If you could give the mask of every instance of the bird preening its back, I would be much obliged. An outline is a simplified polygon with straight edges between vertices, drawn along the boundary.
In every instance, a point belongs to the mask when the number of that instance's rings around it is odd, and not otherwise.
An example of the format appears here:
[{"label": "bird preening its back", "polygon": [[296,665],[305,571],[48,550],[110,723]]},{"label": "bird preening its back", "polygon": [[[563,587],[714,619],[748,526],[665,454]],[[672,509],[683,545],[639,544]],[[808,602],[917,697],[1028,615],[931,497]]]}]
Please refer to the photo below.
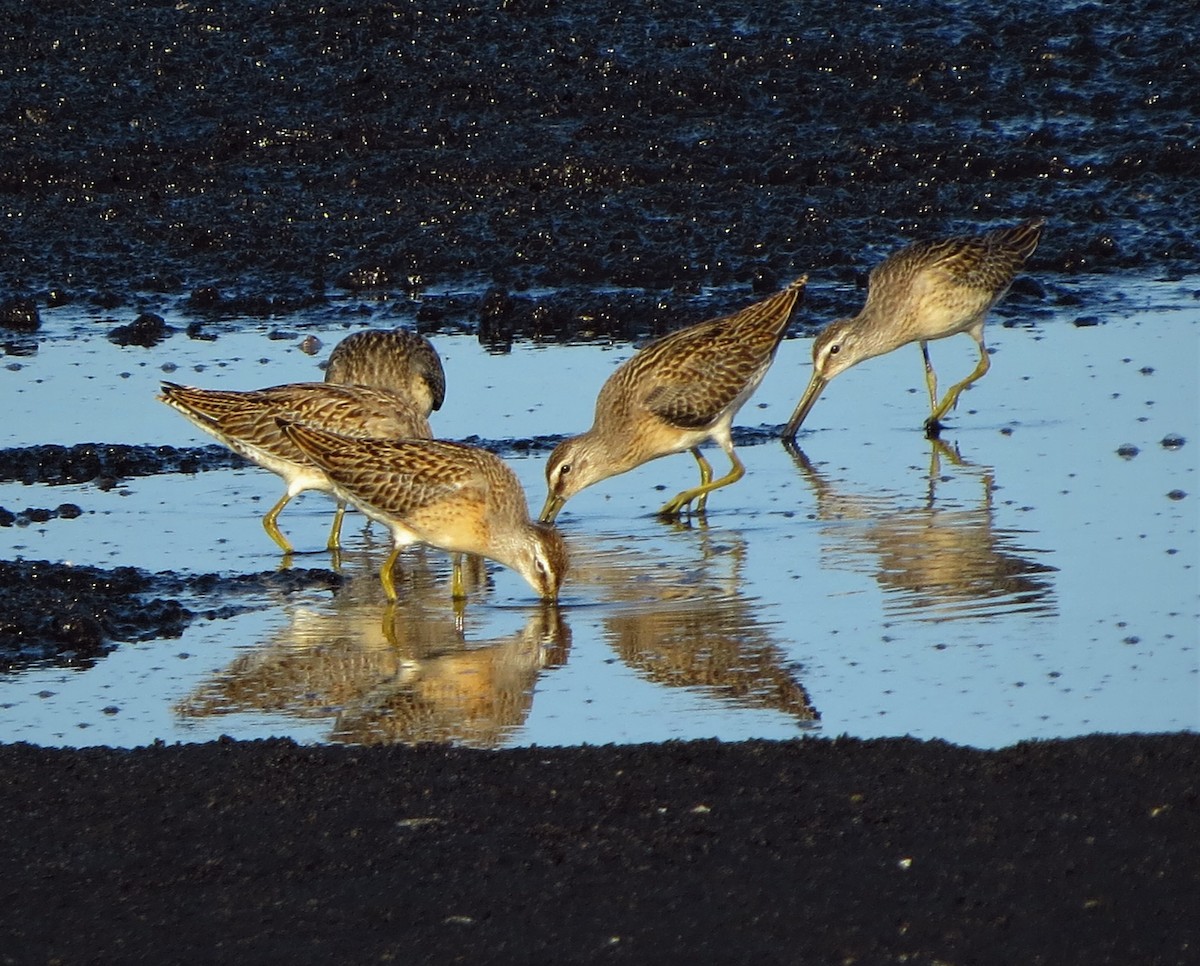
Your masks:
[{"label": "bird preening its back", "polygon": [[[1034,218],[1012,227],[1000,228],[982,235],[966,235],[913,243],[886,258],[870,272],[866,301],[857,316],[832,322],[816,337],[813,347],[813,372],[808,385],[784,431],[783,439],[792,440],[825,386],[833,378],[858,363],[915,341],[921,344],[931,411],[924,428],[933,437],[941,430],[941,420],[957,403],[960,393],[984,375],[990,365],[982,331],[989,310],[1002,298],[1040,241],[1044,219]],[[978,346],[979,360],[975,370],[938,400],[936,377],[929,356],[927,342],[964,332],[970,334]]]},{"label": "bird preening its back", "polygon": [[[688,504],[703,512],[708,493],[739,480],[745,471],[734,450],[731,432],[733,418],[760,383],[771,364],[806,285],[807,276],[801,276],[784,289],[733,314],[697,324],[659,338],[633,355],[610,376],[598,394],[592,428],[558,444],[546,465],[548,496],[540,518],[551,523],[569,498],[587,486],[664,455],[690,450],[700,467],[701,485],[681,492],[660,509],[660,516],[677,516]],[[709,438],[719,444],[733,464],[727,476],[712,480],[712,469],[698,448]]]}]

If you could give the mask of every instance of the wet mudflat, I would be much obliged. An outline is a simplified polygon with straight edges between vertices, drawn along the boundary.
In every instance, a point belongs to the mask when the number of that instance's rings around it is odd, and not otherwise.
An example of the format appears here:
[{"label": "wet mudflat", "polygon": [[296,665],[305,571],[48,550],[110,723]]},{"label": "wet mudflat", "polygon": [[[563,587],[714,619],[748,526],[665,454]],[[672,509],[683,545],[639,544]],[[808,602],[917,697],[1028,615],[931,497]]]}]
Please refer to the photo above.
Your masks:
[{"label": "wet mudflat", "polygon": [[[899,352],[856,369],[831,386],[793,451],[775,437],[807,375],[808,338],[787,341],[738,433],[748,476],[712,498],[708,517],[665,526],[652,512],[696,474],[687,455],[663,459],[580,493],[560,518],[575,562],[557,613],[548,616],[516,574],[493,565],[476,574],[461,629],[449,596],[447,556],[433,550],[405,554],[403,600],[389,609],[376,575],[388,548],[386,534],[353,516],[338,559],[323,551],[331,504],[319,495],[300,498],[280,519],[301,553],[282,559],[259,522],[281,490],[277,478],[211,451],[205,437],[153,398],[162,377],[236,389],[310,379],[345,328],[316,313],[294,313],[285,339],[266,324],[240,326],[209,341],[178,336],[146,349],[115,346],[72,308],[47,312],[38,353],[5,374],[27,445],[11,447],[0,502],[25,516],[3,530],[13,556],[9,615],[10,669],[0,687],[7,736],[41,744],[138,746],[154,741],[285,735],[301,740],[364,743],[446,740],[483,747],[719,738],[912,735],[986,747],[1103,731],[1168,731],[1197,727],[1195,382],[1190,376],[1198,315],[1188,283],[1127,280],[1118,294],[1104,280],[1079,288],[1097,308],[1097,325],[1077,325],[1076,311],[1014,300],[997,314],[993,366],[935,445],[921,436],[923,381],[919,351]],[[451,387],[434,429],[447,439],[482,438],[509,458],[536,506],[546,491],[542,471],[550,441],[587,425],[596,389],[631,346],[524,346],[496,355],[465,336],[434,334]],[[942,371],[970,365],[971,344],[935,346]],[[45,439],[56,444],[42,483],[29,481]],[[68,439],[117,439],[89,459]],[[63,506],[77,510],[37,521],[23,508]],[[90,581],[107,604],[86,606],[80,587]]]},{"label": "wet mudflat", "polygon": [[[544,5],[381,7],[10,5],[3,30],[1,291],[8,442],[0,456],[4,674],[0,724],[4,758],[5,954],[14,961],[121,959],[631,959],[1187,962],[1195,953],[1197,813],[1197,227],[1194,57],[1170,5],[1143,1],[1116,12],[1089,4],[961,4],[952,19],[931,8],[649,4],[627,11]],[[321,552],[331,506],[312,496],[284,512],[284,527],[305,550],[284,567],[257,523],[279,484],[213,448],[152,398],[158,378],[240,389],[310,377],[337,337],[359,326],[406,325],[429,333],[446,359],[451,387],[438,435],[481,439],[510,459],[537,505],[548,446],[587,425],[596,388],[639,339],[746,303],[804,271],[814,280],[773,371],[737,423],[747,479],[713,498],[706,526],[663,527],[649,513],[696,472],[688,456],[666,459],[580,495],[560,518],[577,563],[560,609],[544,612],[510,572],[478,574],[461,635],[455,630],[442,555],[412,554],[400,609],[388,613],[374,576],[386,548],[378,530],[354,529],[340,562]],[[865,271],[901,240],[1035,215],[1048,216],[1046,240],[992,323],[993,371],[965,397],[940,448],[920,437],[924,388],[916,348],[840,377],[810,416],[797,453],[772,440],[805,382],[811,333],[860,302]],[[966,372],[970,346],[935,345],[939,373]],[[285,735],[303,744],[207,741]]]}]

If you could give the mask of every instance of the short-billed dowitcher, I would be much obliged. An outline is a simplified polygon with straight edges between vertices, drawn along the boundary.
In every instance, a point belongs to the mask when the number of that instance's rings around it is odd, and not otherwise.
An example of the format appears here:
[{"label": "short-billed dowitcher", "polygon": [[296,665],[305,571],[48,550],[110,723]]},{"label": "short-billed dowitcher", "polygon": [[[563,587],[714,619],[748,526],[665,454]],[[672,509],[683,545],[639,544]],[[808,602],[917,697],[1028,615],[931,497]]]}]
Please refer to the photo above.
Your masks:
[{"label": "short-billed dowitcher", "polygon": [[[957,404],[960,393],[987,373],[990,363],[982,331],[989,310],[1002,298],[1027,259],[1037,247],[1044,221],[1040,217],[981,235],[955,237],[914,243],[889,256],[870,272],[865,306],[852,318],[834,321],[819,334],[813,344],[813,371],[811,379],[783,433],[784,440],[794,440],[800,426],[829,380],[856,364],[915,341],[920,342],[932,412],[924,425],[927,435],[934,438],[942,427],[940,420]],[[968,333],[977,343],[980,361],[968,377],[953,385],[939,403],[936,376],[929,357],[928,342],[960,333]]]},{"label": "short-billed dowitcher", "polygon": [[[734,449],[731,432],[734,416],[756,389],[770,365],[805,286],[806,275],[770,297],[732,314],[679,330],[650,343],[621,365],[603,385],[597,399],[593,425],[586,433],[562,441],[552,453],[546,467],[548,494],[540,519],[551,523],[569,498],[591,484],[627,471],[658,457],[690,450],[700,467],[701,485],[681,492],[659,510],[661,517],[678,516],[689,503],[703,513],[709,492],[734,483],[744,475],[744,468]],[[713,481],[712,468],[698,447],[709,438],[718,443],[733,466],[727,475]]]},{"label": "short-billed dowitcher", "polygon": [[393,390],[408,395],[425,417],[440,409],[444,401],[446,384],[442,361],[433,345],[421,335],[401,329],[389,330],[367,330],[350,334],[335,347],[327,363],[325,381],[330,383],[363,385]]},{"label": "short-billed dowitcher", "polygon": [[[232,391],[194,388],[163,381],[160,400],[183,414],[196,426],[236,452],[282,477],[287,487],[284,496],[262,517],[264,529],[286,554],[294,549],[276,525],[281,510],[298,494],[310,489],[337,495],[328,477],[280,429],[275,418],[282,416],[311,425],[333,429],[345,435],[380,436],[390,438],[428,438],[432,435],[427,419],[404,393],[364,386],[349,386],[326,383],[294,383],[252,391]],[[328,542],[328,549],[337,550],[345,504],[340,499]]]},{"label": "short-billed dowitcher", "polygon": [[391,530],[394,546],[381,570],[381,580],[390,601],[397,598],[392,572],[401,549],[420,542],[454,554],[452,592],[456,599],[464,596],[460,555],[464,553],[487,557],[518,571],[543,600],[556,600],[569,562],[563,538],[553,526],[530,521],[525,494],[515,473],[500,458],[486,450],[454,442],[426,440],[351,439],[304,424],[280,419],[281,429],[334,484],[339,495]]}]

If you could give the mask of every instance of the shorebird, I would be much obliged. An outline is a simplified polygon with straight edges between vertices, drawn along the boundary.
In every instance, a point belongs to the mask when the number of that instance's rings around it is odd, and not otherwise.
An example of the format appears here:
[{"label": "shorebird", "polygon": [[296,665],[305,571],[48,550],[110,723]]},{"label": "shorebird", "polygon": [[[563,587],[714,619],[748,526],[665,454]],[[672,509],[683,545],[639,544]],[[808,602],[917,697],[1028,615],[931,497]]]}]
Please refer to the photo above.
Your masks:
[{"label": "shorebird", "polygon": [[[286,554],[294,548],[278,528],[277,519],[284,507],[297,495],[309,489],[337,495],[329,478],[279,428],[276,418],[284,416],[295,421],[334,430],[346,436],[377,436],[389,438],[428,438],[432,435],[427,419],[404,393],[364,386],[350,386],[327,383],[295,383],[251,391],[230,391],[188,387],[164,381],[159,399],[187,417],[193,424],[244,457],[284,478],[287,488],[284,495],[262,518],[265,531]],[[338,550],[345,503],[340,500],[327,545],[329,550]]]},{"label": "shorebird", "polygon": [[487,557],[519,572],[542,599],[556,601],[569,562],[563,538],[553,526],[530,521],[525,494],[515,473],[498,457],[484,449],[447,441],[417,440],[353,439],[284,418],[277,420],[282,431],[332,481],[339,496],[391,530],[394,545],[380,572],[381,582],[390,601],[397,598],[392,571],[402,548],[420,542],[453,554],[452,595],[457,599],[464,597],[460,555],[464,553]]},{"label": "shorebird", "polygon": [[[585,487],[659,457],[689,450],[699,464],[701,485],[681,492],[659,510],[660,517],[677,517],[689,504],[703,514],[708,493],[738,481],[746,472],[734,449],[731,432],[734,416],[756,389],[772,362],[808,279],[803,275],[777,294],[732,314],[685,328],[650,343],[621,365],[603,385],[597,399],[593,425],[586,433],[562,441],[551,454],[546,467],[548,494],[540,519],[552,523],[567,500]],[[733,466],[727,475],[713,481],[712,468],[698,447],[708,439],[721,446]]]},{"label": "shorebird", "polygon": [[[1045,220],[1037,218],[981,235],[963,236],[914,243],[889,256],[870,272],[866,302],[855,317],[832,322],[816,338],[813,345],[813,372],[809,383],[783,433],[783,440],[792,440],[825,386],[838,374],[863,361],[915,341],[920,342],[932,412],[924,424],[927,436],[936,437],[942,427],[940,420],[956,406],[960,393],[987,373],[990,363],[982,331],[989,310],[1001,299],[1038,244]],[[926,343],[960,333],[968,333],[978,345],[979,362],[969,376],[949,389],[939,403],[936,378]]]},{"label": "shorebird", "polygon": [[325,381],[329,383],[362,385],[393,390],[408,395],[425,417],[441,408],[445,397],[445,375],[441,359],[433,345],[423,336],[401,329],[389,330],[366,330],[350,334],[334,348],[326,366]]}]

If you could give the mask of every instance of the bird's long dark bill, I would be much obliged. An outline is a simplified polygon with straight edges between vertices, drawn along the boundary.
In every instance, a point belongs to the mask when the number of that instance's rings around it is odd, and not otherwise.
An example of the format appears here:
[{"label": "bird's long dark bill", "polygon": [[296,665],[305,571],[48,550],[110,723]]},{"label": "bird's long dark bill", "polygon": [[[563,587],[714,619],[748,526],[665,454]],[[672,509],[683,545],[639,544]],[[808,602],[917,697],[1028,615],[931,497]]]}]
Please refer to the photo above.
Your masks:
[{"label": "bird's long dark bill", "polygon": [[807,387],[783,433],[782,438],[786,440],[793,440],[804,420],[822,392],[828,381],[814,372]]},{"label": "bird's long dark bill", "polygon": [[547,498],[538,520],[543,523],[549,524],[553,524],[565,501],[560,498],[550,494]]}]

